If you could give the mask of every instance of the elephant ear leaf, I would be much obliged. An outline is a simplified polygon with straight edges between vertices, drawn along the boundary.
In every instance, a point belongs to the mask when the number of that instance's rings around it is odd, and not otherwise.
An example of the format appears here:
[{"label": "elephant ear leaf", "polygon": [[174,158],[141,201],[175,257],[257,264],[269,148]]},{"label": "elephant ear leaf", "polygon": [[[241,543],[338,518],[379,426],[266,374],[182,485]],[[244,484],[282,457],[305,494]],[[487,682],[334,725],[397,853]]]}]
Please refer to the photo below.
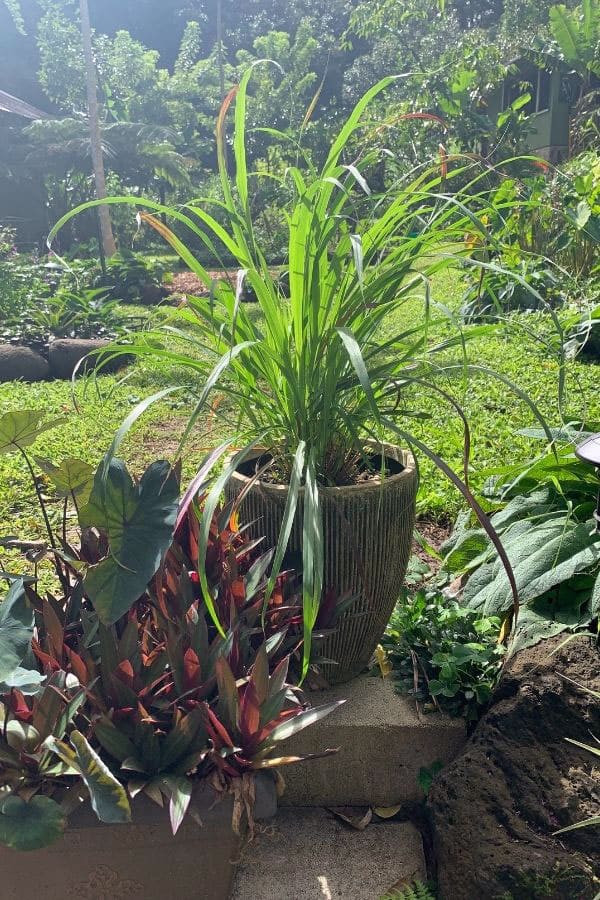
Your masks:
[{"label": "elephant ear leaf", "polygon": [[104,625],[112,625],[127,612],[141,595],[156,572],[172,540],[178,505],[179,485],[177,475],[169,463],[162,461],[154,463],[148,468],[138,483],[134,483],[122,461],[113,459],[106,470],[105,478],[103,465],[98,470],[88,504],[80,513],[80,522],[83,528],[93,526],[107,533],[110,554],[97,565],[89,569],[83,586]]},{"label": "elephant ear leaf", "polygon": [[41,411],[27,410],[25,411],[10,411],[0,416],[0,455],[16,451],[33,444],[39,435],[57,425],[60,420],[54,420],[43,423],[45,413]]},{"label": "elephant ear leaf", "polygon": [[28,802],[15,795],[10,795],[0,800],[0,843],[10,848],[22,851],[33,851],[50,845],[62,836],[67,824],[65,815],[58,803],[46,796],[35,796]]},{"label": "elephant ear leaf", "polygon": [[34,621],[34,612],[26,597],[23,580],[17,580],[12,585],[6,597],[0,604],[0,683],[4,682],[12,676],[20,666],[30,646],[33,635]]},{"label": "elephant ear leaf", "polygon": [[48,477],[54,486],[58,496],[66,498],[74,498],[83,506],[88,502],[94,480],[94,472],[91,465],[81,460],[74,458],[67,458],[58,465],[54,465],[50,460],[44,458],[36,457],[36,461],[42,470]]},{"label": "elephant ear leaf", "polygon": [[131,810],[125,789],[118,781],[80,732],[75,731],[69,736],[74,748],[52,737],[48,738],[45,745],[72,769],[79,773],[89,792],[93,810],[101,821],[110,824],[128,823],[131,819]]}]

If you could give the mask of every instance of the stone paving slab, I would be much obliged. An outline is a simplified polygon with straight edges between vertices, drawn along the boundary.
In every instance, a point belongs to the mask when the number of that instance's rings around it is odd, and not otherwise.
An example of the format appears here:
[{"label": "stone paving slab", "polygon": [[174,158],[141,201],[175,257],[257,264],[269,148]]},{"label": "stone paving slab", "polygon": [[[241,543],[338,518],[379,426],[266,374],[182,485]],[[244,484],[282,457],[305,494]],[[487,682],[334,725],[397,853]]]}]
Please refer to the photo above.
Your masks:
[{"label": "stone paving slab", "polygon": [[259,844],[248,847],[237,870],[231,900],[377,900],[392,888],[417,880],[426,880],[422,842],[418,830],[409,822],[383,822],[369,825],[364,831],[357,831],[345,825],[327,810],[314,808],[306,809],[296,808],[280,810],[270,830],[257,838]]},{"label": "stone paving slab", "polygon": [[317,753],[328,748],[340,748],[338,753],[321,759],[311,760],[283,768],[281,772],[286,783],[286,790],[280,801],[282,806],[389,806],[424,799],[417,779],[421,768],[428,768],[435,762],[448,763],[456,757],[466,740],[465,725],[463,719],[453,719],[438,713],[422,713],[413,698],[397,694],[392,681],[366,675],[327,691],[310,694],[313,705],[317,706],[333,700],[346,699],[346,703],[324,719],[285,742],[280,749],[281,754],[302,755]]}]

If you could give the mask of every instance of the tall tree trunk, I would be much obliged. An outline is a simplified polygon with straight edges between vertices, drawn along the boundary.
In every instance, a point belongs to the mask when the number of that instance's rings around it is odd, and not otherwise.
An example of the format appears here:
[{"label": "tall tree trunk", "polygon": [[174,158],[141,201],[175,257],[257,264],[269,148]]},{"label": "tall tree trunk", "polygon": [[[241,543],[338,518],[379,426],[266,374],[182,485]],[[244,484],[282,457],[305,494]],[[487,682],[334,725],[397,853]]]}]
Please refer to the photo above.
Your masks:
[{"label": "tall tree trunk", "polygon": [[[96,195],[97,199],[103,199],[107,196],[105,174],[101,140],[97,92],[97,74],[93,55],[88,0],[80,0],[81,28],[82,39],[86,68],[86,80],[91,148],[91,154],[94,174]],[[108,205],[98,206],[98,214],[103,252],[106,257],[110,257],[115,254],[117,249],[112,229],[109,209]]]}]

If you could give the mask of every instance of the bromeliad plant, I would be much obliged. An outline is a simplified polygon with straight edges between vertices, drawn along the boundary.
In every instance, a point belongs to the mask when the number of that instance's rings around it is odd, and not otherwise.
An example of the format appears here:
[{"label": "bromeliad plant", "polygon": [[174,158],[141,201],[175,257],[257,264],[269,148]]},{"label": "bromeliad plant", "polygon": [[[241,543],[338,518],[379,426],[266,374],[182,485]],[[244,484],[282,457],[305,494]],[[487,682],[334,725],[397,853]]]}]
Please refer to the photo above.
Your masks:
[{"label": "bromeliad plant", "polygon": [[[46,547],[35,551],[36,572],[25,578],[2,572],[10,587],[0,606],[0,843],[22,850],[34,850],[58,839],[66,827],[68,814],[88,797],[99,820],[109,823],[130,822],[132,801],[142,793],[161,806],[166,800],[174,833],[188,813],[198,819],[195,795],[199,783],[209,784],[218,798],[234,795],[234,825],[244,810],[251,814],[255,773],[295,762],[299,758],[277,755],[277,744],[330,712],[338,703],[312,708],[289,682],[289,663],[299,669],[302,643],[302,611],[291,572],[280,575],[266,604],[264,597],[273,553],[262,553],[258,541],[248,543],[237,526],[235,506],[217,510],[211,520],[203,576],[220,622],[227,623],[225,637],[216,630],[200,591],[199,520],[207,473],[218,452],[209,459],[180,503],[178,474],[167,462],[153,462],[138,482],[115,456],[118,438],[96,472],[80,461],[68,459],[57,466],[44,459],[40,464],[64,504],[62,525],[54,532],[46,499],[35,482],[49,536]],[[28,448],[45,427],[42,413],[17,411],[0,417],[0,452],[19,452],[34,471]],[[36,570],[45,553],[55,569],[57,590],[43,593]],[[67,514],[75,511],[80,525],[76,536],[67,527]]]},{"label": "bromeliad plant", "polygon": [[[246,150],[246,113],[252,69],[225,99],[217,123],[218,162],[223,201],[195,201],[177,210],[132,197],[110,198],[110,203],[133,203],[152,212],[141,212],[140,219],[162,235],[211,293],[208,297],[189,297],[160,332],[143,335],[127,351],[193,369],[204,377],[204,386],[196,398],[186,435],[210,409],[236,421],[236,442],[243,447],[216,486],[218,490],[256,445],[265,446],[273,461],[269,477],[289,485],[283,524],[275,554],[275,572],[283,559],[303,486],[303,542],[304,672],[310,663],[310,633],[317,619],[323,584],[323,525],[319,491],[322,486],[352,484],[371,468],[364,441],[392,436],[433,459],[466,496],[503,557],[503,551],[467,484],[469,434],[463,412],[446,389],[447,379],[471,372],[464,350],[465,341],[492,326],[451,334],[444,340],[431,341],[432,325],[453,323],[452,314],[431,299],[429,276],[463,259],[465,265],[480,265],[464,245],[464,234],[476,231],[483,244],[489,239],[482,210],[488,201],[482,173],[472,174],[473,160],[460,161],[451,172],[445,151],[434,168],[424,168],[382,196],[372,193],[368,178],[379,160],[379,151],[359,149],[363,118],[371,102],[396,80],[392,77],[380,81],[361,99],[333,143],[320,171],[307,159],[286,169],[285,180],[295,191],[288,213],[288,291],[283,291],[258,242],[251,211],[252,180]],[[406,395],[418,391],[432,392],[465,422],[465,480],[459,479],[427,445],[411,433]],[[179,235],[185,231],[218,261],[223,250],[237,261],[237,276],[215,280]],[[423,323],[396,331],[386,330],[387,319],[405,304],[422,303]],[[227,116],[235,102],[232,177],[227,162]],[[241,303],[245,286],[250,286],[258,300],[259,318]],[[50,240],[68,219],[94,202],[66,215],[53,229]],[[175,221],[176,232],[151,213],[163,213]],[[302,160],[301,135],[292,153]],[[272,131],[276,139],[289,144],[290,136]],[[218,491],[210,496],[209,511],[215,505]],[[509,207],[499,198],[496,212]]]}]

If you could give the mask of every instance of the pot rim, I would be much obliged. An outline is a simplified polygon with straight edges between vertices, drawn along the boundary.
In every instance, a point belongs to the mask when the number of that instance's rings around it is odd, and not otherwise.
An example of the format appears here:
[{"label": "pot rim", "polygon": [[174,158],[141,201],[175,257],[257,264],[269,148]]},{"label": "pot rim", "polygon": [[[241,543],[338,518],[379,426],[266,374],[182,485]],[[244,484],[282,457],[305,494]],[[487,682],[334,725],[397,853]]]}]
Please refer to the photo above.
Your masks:
[{"label": "pot rim", "polygon": [[[416,462],[413,453],[389,442],[380,442],[373,440],[366,440],[363,447],[383,450],[384,456],[401,463],[404,467],[402,471],[391,475],[378,482],[371,482],[367,481],[350,485],[330,486],[319,486],[319,493],[334,495],[343,495],[355,492],[372,492],[397,484],[403,480],[416,479],[417,473]],[[275,493],[287,493],[290,484],[279,484],[256,480],[255,485],[263,490]],[[248,476],[236,470],[232,474],[231,479],[247,485],[253,480],[253,476]],[[268,449],[264,447],[257,447],[246,457],[246,461],[258,458]],[[236,454],[232,452],[229,456],[229,460],[233,459]],[[304,485],[299,490],[301,495],[304,491]]]}]

